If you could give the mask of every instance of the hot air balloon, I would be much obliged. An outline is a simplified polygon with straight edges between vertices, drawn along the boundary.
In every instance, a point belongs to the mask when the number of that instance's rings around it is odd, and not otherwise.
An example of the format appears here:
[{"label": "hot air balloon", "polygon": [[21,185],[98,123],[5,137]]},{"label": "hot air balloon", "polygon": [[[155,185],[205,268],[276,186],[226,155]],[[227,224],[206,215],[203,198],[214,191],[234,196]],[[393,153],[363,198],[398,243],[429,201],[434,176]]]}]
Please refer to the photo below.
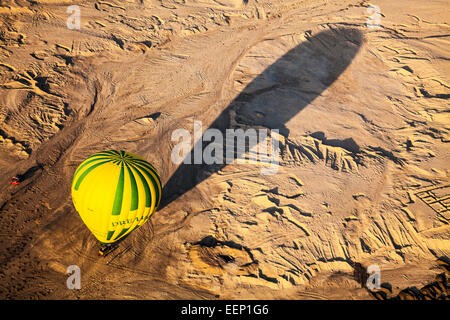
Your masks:
[{"label": "hot air balloon", "polygon": [[83,161],[76,170],[73,178],[71,190],[73,205],[87,227],[103,246],[98,255],[104,255],[105,247],[109,247],[144,224],[156,210],[161,200],[161,181],[156,169],[146,160],[134,154],[123,151],[110,150],[96,153]]}]

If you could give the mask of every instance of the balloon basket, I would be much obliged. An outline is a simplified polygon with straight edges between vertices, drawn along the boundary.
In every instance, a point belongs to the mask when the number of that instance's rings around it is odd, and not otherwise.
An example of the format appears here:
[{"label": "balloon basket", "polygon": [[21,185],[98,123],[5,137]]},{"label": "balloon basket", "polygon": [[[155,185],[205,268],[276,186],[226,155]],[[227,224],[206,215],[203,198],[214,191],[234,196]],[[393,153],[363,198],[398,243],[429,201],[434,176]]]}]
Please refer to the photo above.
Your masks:
[{"label": "balloon basket", "polygon": [[118,248],[118,244],[101,244],[100,248],[98,252],[98,256],[101,257],[105,257]]}]

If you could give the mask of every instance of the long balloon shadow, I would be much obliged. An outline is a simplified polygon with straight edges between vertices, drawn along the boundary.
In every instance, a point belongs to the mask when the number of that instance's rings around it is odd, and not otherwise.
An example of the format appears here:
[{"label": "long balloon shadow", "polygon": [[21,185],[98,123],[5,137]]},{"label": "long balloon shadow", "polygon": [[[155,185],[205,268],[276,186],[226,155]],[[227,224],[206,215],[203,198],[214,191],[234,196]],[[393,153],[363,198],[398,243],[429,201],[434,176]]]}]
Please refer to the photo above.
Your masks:
[{"label": "long balloon shadow", "polygon": [[[288,136],[289,132],[285,124],[307,106],[337,79],[349,65],[359,50],[363,41],[363,36],[360,30],[349,28],[338,28],[324,31],[312,36],[289,51],[267,68],[244,88],[241,92],[213,122],[208,129],[219,129],[225,138],[226,129],[231,129],[230,118],[230,112],[233,111],[235,121],[247,127],[252,126],[259,128],[278,129],[281,135]],[[165,185],[163,189],[163,198],[159,208],[161,209],[215,173],[224,168],[228,164],[215,164],[211,165],[199,164],[181,163]],[[193,163],[194,151],[199,147],[202,151],[205,144],[201,138],[187,156]]]}]

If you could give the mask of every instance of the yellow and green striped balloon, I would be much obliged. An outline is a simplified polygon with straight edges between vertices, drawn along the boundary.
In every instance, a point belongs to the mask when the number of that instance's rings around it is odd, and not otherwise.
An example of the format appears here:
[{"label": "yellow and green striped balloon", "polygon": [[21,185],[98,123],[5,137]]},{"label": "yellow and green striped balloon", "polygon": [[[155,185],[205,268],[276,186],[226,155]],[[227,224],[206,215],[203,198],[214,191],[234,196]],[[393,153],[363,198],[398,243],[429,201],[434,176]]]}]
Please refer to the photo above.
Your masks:
[{"label": "yellow and green striped balloon", "polygon": [[96,153],[83,161],[76,170],[73,178],[71,191],[73,203],[82,220],[98,240],[102,243],[113,243],[143,225],[156,210],[160,202],[162,189],[160,177],[156,170],[148,161],[134,154],[123,151],[110,150]]}]

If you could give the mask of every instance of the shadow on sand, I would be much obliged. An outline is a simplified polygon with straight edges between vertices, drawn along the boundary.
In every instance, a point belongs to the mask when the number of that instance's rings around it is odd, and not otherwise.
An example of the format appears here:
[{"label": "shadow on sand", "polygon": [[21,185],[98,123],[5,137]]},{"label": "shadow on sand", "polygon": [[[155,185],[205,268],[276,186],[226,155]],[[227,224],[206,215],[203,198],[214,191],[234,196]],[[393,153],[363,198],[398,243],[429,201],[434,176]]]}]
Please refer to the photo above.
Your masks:
[{"label": "shadow on sand", "polygon": [[[286,123],[306,107],[338,78],[349,65],[361,47],[363,40],[363,35],[359,30],[348,28],[337,28],[315,34],[289,51],[267,68],[244,88],[242,92],[233,100],[213,122],[208,129],[217,129],[225,135],[225,129],[234,129],[230,122],[232,112],[237,123],[247,127],[277,129],[281,135],[287,137],[289,133]],[[159,208],[161,209],[206,179],[214,173],[224,168],[228,164],[212,164],[214,165],[181,163],[165,185],[163,191],[163,198]],[[194,149],[199,148],[203,151],[206,144],[202,138],[186,157],[194,160]],[[235,157],[241,156],[237,150]],[[249,149],[254,146],[248,144]]]}]

